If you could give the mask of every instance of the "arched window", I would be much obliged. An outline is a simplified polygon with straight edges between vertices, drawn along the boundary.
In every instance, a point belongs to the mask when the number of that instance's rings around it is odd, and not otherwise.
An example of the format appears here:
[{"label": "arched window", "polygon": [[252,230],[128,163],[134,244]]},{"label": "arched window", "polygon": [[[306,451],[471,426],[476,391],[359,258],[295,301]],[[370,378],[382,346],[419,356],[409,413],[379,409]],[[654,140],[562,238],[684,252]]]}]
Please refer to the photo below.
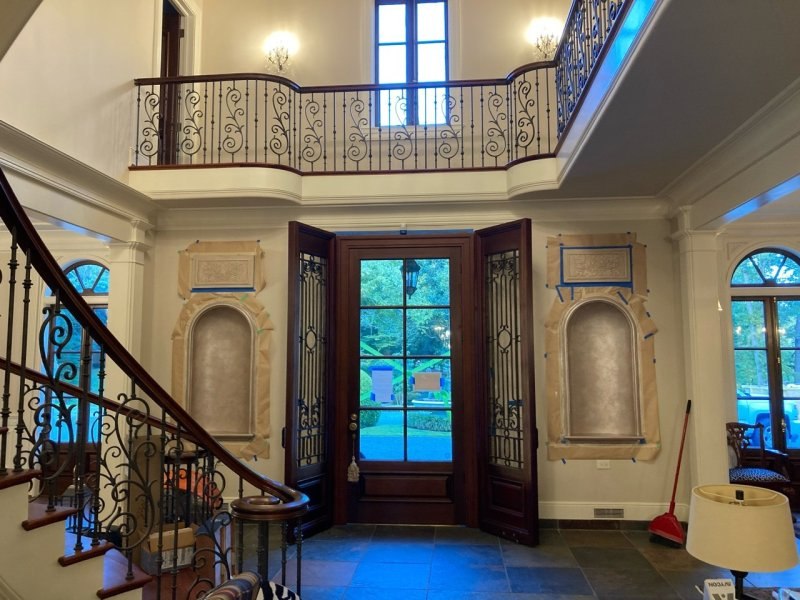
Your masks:
[{"label": "arched window", "polygon": [[800,257],[781,249],[765,248],[751,253],[740,261],[731,276],[732,331],[734,355],[738,421],[747,423],[764,425],[766,442],[769,447],[784,451],[800,451]]},{"label": "arched window", "polygon": [[[52,373],[57,374],[60,380],[80,387],[82,364],[89,364],[89,391],[96,393],[100,392],[101,354],[99,346],[91,340],[72,314],[60,305],[55,316],[56,299],[51,290],[47,288],[45,301],[49,309],[45,327],[62,327],[66,339],[47,335],[48,347],[45,356]],[[71,264],[65,268],[64,273],[68,280],[87,302],[103,324],[107,323],[109,280],[109,269],[97,261],[83,260]],[[78,399],[65,395],[57,407],[55,397],[49,400],[54,403],[51,413],[50,437],[53,441],[67,443],[76,435]],[[89,409],[88,441],[95,441],[98,434],[100,411]],[[83,357],[89,357],[88,363],[83,361]]]}]

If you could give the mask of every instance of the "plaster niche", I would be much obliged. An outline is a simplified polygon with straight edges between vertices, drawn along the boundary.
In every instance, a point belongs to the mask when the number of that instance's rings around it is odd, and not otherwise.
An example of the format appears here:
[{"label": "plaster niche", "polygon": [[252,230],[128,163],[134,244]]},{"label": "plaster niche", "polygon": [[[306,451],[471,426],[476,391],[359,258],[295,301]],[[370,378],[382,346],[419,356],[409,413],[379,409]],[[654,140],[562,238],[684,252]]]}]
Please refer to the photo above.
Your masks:
[{"label": "plaster niche", "polygon": [[255,297],[265,284],[261,271],[261,250],[257,242],[197,242],[182,252],[179,260],[178,291],[185,301],[173,332],[172,380],[173,396],[208,432],[216,437],[233,453],[241,458],[269,457],[269,399],[270,377],[269,351],[270,335],[273,327],[266,309]]},{"label": "plaster niche", "polygon": [[241,310],[226,304],[213,304],[194,318],[190,324],[188,351],[188,375],[186,409],[210,433],[222,439],[251,439],[255,432],[253,381],[255,368],[253,348],[255,333],[249,318]]},{"label": "plaster niche", "polygon": [[548,239],[548,286],[557,292],[546,323],[546,379],[548,406],[548,459],[654,458],[660,448],[660,437],[655,377],[654,336],[657,330],[645,307],[646,296],[645,247],[636,242],[634,233],[595,236],[562,236]]}]

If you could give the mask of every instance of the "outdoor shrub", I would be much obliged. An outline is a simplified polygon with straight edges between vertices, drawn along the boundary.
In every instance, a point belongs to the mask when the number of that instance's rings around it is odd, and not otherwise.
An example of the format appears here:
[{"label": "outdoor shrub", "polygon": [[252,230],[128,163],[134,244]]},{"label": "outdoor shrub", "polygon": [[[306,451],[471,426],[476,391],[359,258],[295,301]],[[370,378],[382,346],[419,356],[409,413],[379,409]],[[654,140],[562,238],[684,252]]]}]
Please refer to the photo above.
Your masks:
[{"label": "outdoor shrub", "polygon": [[408,417],[408,427],[422,430],[447,432],[451,431],[451,421],[449,415],[441,415],[422,412],[409,412]]},{"label": "outdoor shrub", "polygon": [[[380,415],[380,411],[360,411],[360,427],[362,428],[371,427],[377,425]],[[362,401],[362,406],[380,406],[379,403],[371,401]]]}]

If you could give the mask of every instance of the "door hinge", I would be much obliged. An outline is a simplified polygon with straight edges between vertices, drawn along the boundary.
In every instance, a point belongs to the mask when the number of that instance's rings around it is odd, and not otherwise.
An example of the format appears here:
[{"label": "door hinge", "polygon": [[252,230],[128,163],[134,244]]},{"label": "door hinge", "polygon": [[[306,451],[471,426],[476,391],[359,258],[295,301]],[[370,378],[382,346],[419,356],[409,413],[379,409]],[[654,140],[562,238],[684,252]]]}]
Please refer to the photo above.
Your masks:
[{"label": "door hinge", "polygon": [[285,449],[286,447],[286,429],[284,426],[281,431],[281,447]]}]

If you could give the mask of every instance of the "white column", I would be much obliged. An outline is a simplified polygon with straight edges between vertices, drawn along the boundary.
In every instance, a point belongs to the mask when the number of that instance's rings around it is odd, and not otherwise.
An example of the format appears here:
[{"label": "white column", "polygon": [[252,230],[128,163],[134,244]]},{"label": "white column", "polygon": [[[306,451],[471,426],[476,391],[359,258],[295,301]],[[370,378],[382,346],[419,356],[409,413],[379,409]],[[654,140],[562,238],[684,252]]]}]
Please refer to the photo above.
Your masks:
[{"label": "white column", "polygon": [[131,242],[112,242],[109,246],[110,279],[108,319],[108,328],[132,355],[138,359],[141,354],[141,331],[144,297],[144,265],[145,253],[151,247],[146,241],[147,230],[140,221],[134,221],[132,225]]},{"label": "white column", "polygon": [[673,236],[679,245],[684,356],[687,397],[692,400],[690,438],[692,443],[687,447],[694,477],[694,485],[728,482],[728,455],[725,428],[726,402],[732,401],[725,397],[725,376],[725,339],[722,319],[728,314],[720,312],[719,294],[723,275],[719,266],[717,233],[683,230]]}]

